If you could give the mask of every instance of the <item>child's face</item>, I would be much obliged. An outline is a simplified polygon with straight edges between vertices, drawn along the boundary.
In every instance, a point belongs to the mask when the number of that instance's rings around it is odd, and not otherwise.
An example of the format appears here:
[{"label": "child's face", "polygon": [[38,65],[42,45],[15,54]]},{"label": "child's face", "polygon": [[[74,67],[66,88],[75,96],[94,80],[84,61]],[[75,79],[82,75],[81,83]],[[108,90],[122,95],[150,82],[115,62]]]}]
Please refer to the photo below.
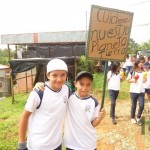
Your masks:
[{"label": "child's face", "polygon": [[76,90],[79,97],[82,98],[88,97],[90,93],[92,85],[92,81],[88,78],[86,77],[84,77],[79,80],[74,82],[75,86],[77,90]]},{"label": "child's face", "polygon": [[148,71],[150,70],[150,68],[148,67],[144,67],[145,70]]},{"label": "child's face", "polygon": [[142,68],[144,64],[144,61],[142,59],[138,65],[139,68]]},{"label": "child's face", "polygon": [[54,90],[55,91],[59,90],[63,85],[66,81],[67,74],[66,71],[60,70],[55,70],[57,71],[53,71],[47,74],[47,78],[49,79],[50,88]]},{"label": "child's face", "polygon": [[119,65],[116,70],[116,72],[119,72],[121,68]]}]

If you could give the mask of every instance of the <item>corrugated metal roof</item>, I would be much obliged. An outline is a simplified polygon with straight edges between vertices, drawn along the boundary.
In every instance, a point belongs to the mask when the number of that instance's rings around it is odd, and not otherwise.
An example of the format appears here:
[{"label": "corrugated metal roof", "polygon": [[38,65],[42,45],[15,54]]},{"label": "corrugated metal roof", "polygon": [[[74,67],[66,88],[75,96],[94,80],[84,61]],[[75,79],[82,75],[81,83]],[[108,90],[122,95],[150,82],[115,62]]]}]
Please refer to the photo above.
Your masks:
[{"label": "corrugated metal roof", "polygon": [[86,40],[86,31],[64,31],[62,32],[51,32],[35,33],[18,34],[2,35],[1,36],[1,44],[22,44],[39,43],[78,43],[85,42]]}]

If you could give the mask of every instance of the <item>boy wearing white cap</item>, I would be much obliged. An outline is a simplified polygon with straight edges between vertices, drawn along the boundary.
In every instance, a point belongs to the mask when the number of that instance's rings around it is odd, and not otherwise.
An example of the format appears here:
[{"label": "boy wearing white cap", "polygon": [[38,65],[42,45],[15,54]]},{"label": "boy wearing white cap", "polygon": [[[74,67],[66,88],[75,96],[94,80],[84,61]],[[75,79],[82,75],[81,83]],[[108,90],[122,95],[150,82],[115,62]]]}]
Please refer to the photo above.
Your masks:
[{"label": "boy wearing white cap", "polygon": [[[45,89],[43,93],[42,104],[40,98],[36,91],[34,90],[30,93],[29,97],[25,106],[25,109],[21,117],[19,124],[19,137],[18,150],[25,150],[29,149],[34,150],[61,150],[62,136],[62,132],[65,114],[66,112],[67,103],[69,95],[70,95],[70,91],[67,85],[65,85],[68,69],[66,64],[63,60],[57,59],[52,59],[47,65],[47,78],[50,80],[45,83]],[[26,133],[28,129],[28,133],[27,144],[26,143]],[[38,108],[39,106],[40,104],[40,108]]]}]

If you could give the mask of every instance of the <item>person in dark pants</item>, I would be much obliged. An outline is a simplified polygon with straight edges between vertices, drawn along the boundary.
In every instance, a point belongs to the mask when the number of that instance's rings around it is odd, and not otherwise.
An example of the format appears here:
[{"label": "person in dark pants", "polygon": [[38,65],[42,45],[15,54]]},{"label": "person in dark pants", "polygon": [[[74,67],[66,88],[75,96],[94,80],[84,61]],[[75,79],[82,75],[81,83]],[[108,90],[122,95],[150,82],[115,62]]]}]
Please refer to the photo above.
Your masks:
[{"label": "person in dark pants", "polygon": [[112,119],[112,123],[115,124],[117,123],[115,118],[115,114],[116,100],[117,100],[120,88],[120,81],[123,80],[123,76],[120,73],[120,62],[112,62],[110,69],[110,70],[107,75],[108,89],[108,93],[111,101],[110,112],[110,116]]},{"label": "person in dark pants", "polygon": [[125,65],[126,63],[126,74],[127,76],[132,69],[133,65],[133,64],[132,60],[129,54],[128,54],[126,58]]},{"label": "person in dark pants", "polygon": [[[144,97],[145,93],[144,84],[147,80],[147,78],[143,77],[143,72],[145,71],[141,68],[143,68],[144,61],[145,63],[144,57],[141,57],[139,58],[135,61],[133,71],[131,71],[131,74],[130,72],[127,78],[127,80],[130,84],[130,96],[132,105],[131,106],[131,123],[134,124],[142,125],[142,123],[141,116],[144,109]],[[139,109],[137,115],[136,114],[135,116],[136,112],[137,103],[139,100]]]}]

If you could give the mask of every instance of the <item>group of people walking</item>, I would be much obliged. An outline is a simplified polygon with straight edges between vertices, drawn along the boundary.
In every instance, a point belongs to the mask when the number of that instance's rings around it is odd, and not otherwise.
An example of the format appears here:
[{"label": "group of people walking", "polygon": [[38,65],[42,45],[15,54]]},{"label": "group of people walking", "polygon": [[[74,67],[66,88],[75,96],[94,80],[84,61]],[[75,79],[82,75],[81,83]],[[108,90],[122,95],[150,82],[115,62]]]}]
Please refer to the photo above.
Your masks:
[{"label": "group of people walking", "polygon": [[[76,90],[74,93],[71,93],[69,87],[65,84],[67,76],[68,70],[67,64],[63,60],[57,59],[52,59],[47,65],[47,75],[48,81],[44,83],[38,83],[30,94],[28,99],[23,113],[20,120],[19,125],[19,137],[18,150],[62,150],[62,143],[64,144],[67,150],[96,150],[96,131],[95,127],[99,125],[102,119],[105,117],[106,113],[104,108],[100,108],[100,106],[97,99],[90,95],[93,81],[93,76],[91,73],[84,71],[79,72],[76,76],[74,83]],[[140,125],[142,124],[141,120],[141,116],[144,109],[144,96],[146,91],[150,105],[150,66],[149,62],[145,62],[145,58],[141,57],[136,59],[131,69],[127,69],[126,79],[120,70],[121,66],[120,62],[112,62],[108,74],[107,73],[108,90],[111,102],[110,109],[110,116],[112,119],[112,123],[116,125],[116,117],[115,110],[117,99],[119,94],[121,81],[127,80],[130,84],[131,110],[131,122]],[[139,101],[139,109],[137,115],[136,112],[137,101]],[[28,132],[27,141],[26,143],[26,135]]]},{"label": "group of people walking", "polygon": [[[148,104],[149,108],[150,106],[150,63],[148,59],[144,59],[147,57],[140,57],[136,59],[134,59],[134,63],[132,60],[132,65],[127,67],[127,71],[125,72],[124,68],[121,69],[121,65],[120,62],[112,62],[111,65],[110,69],[107,75],[108,87],[109,96],[111,101],[110,110],[110,116],[112,119],[112,123],[114,124],[118,123],[116,121],[115,110],[116,104],[120,89],[120,85],[121,81],[126,80],[130,85],[130,89],[129,89],[131,101],[131,115],[130,113],[131,119],[131,123],[134,124],[142,125],[141,116],[144,109],[144,105],[145,93],[147,94]],[[136,113],[137,104],[139,104],[139,106],[137,114]],[[127,58],[128,59],[129,59],[128,55]],[[129,62],[129,60],[126,61]]]}]

